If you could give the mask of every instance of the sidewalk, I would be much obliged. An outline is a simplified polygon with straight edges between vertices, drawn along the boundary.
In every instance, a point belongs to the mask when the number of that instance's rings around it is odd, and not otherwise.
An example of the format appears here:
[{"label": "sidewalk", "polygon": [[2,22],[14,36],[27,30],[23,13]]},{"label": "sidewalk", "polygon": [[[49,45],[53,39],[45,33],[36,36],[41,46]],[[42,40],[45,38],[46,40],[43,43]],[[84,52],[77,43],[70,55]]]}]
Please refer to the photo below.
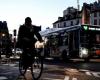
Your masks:
[{"label": "sidewalk", "polygon": [[14,60],[13,62],[12,59],[18,59],[18,57],[16,58],[11,57],[9,58],[5,58],[4,54],[3,56],[2,54],[2,59],[0,61],[0,80],[16,80],[17,79],[19,75],[18,62],[19,61]]}]

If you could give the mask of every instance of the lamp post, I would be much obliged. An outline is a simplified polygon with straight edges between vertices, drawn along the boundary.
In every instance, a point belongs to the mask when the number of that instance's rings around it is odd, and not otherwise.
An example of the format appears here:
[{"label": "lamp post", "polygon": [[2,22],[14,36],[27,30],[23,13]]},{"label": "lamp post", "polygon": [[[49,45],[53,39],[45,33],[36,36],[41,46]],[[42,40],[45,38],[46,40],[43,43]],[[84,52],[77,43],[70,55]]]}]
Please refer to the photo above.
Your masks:
[{"label": "lamp post", "polygon": [[0,43],[1,41],[0,45],[1,43],[0,53],[0,57],[1,59],[1,55],[3,51],[3,37],[5,36],[4,32],[2,35],[1,33],[1,39]]},{"label": "lamp post", "polygon": [[14,58],[16,55],[16,34],[17,30],[15,29],[13,30],[14,38]]},{"label": "lamp post", "polygon": [[2,45],[1,44],[2,48],[2,54],[3,52],[3,46],[4,42],[3,41],[5,34],[3,33],[1,37],[1,41]]}]

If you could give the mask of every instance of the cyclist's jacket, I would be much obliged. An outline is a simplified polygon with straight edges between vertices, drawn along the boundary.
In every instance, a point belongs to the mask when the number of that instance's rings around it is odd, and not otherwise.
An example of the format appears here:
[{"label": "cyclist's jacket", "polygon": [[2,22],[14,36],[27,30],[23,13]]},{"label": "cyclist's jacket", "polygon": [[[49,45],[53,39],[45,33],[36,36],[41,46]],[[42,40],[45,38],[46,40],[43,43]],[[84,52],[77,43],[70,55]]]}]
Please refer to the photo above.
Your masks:
[{"label": "cyclist's jacket", "polygon": [[21,48],[29,47],[33,47],[35,43],[37,40],[42,41],[42,38],[40,34],[39,35],[39,31],[37,27],[33,25],[31,27],[23,25],[22,24],[19,28],[18,35],[18,39],[17,37],[18,43],[17,41],[17,46]]}]

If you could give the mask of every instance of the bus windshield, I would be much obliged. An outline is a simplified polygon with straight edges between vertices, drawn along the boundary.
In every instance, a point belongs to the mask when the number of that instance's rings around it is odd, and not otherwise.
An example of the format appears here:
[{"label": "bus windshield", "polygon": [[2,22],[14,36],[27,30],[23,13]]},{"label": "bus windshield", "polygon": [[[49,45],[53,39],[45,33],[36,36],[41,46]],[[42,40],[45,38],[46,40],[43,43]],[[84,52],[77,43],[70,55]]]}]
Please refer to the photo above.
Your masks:
[{"label": "bus windshield", "polygon": [[90,30],[86,31],[81,31],[80,34],[80,42],[82,47],[93,48],[93,47],[98,48],[100,48],[100,32],[98,31],[93,31]]}]

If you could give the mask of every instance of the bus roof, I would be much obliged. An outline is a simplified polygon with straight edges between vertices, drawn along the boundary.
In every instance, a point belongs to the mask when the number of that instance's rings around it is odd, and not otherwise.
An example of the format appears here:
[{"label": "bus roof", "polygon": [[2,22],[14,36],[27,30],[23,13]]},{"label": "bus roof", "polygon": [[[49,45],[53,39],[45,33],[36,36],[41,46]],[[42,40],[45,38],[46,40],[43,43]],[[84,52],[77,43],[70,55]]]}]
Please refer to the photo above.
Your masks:
[{"label": "bus roof", "polygon": [[71,26],[63,28],[53,28],[47,29],[43,31],[40,31],[40,33],[42,36],[46,36],[50,35],[54,33],[59,33],[63,31],[67,31],[68,32],[69,31],[76,30],[82,27],[83,26],[90,26],[96,28],[100,28],[100,26],[96,25],[93,25],[85,24],[83,25],[79,25]]},{"label": "bus roof", "polygon": [[40,33],[42,36],[46,36],[52,33],[54,33],[63,29],[64,28],[49,28],[51,29],[47,29],[43,31],[40,31]]},{"label": "bus roof", "polygon": [[47,29],[43,31],[40,31],[40,34],[43,36],[47,36],[53,33],[57,33],[58,31],[58,33],[65,30],[69,30],[76,29],[80,27],[79,25],[75,25],[77,26],[73,26],[62,28],[53,28]]}]

